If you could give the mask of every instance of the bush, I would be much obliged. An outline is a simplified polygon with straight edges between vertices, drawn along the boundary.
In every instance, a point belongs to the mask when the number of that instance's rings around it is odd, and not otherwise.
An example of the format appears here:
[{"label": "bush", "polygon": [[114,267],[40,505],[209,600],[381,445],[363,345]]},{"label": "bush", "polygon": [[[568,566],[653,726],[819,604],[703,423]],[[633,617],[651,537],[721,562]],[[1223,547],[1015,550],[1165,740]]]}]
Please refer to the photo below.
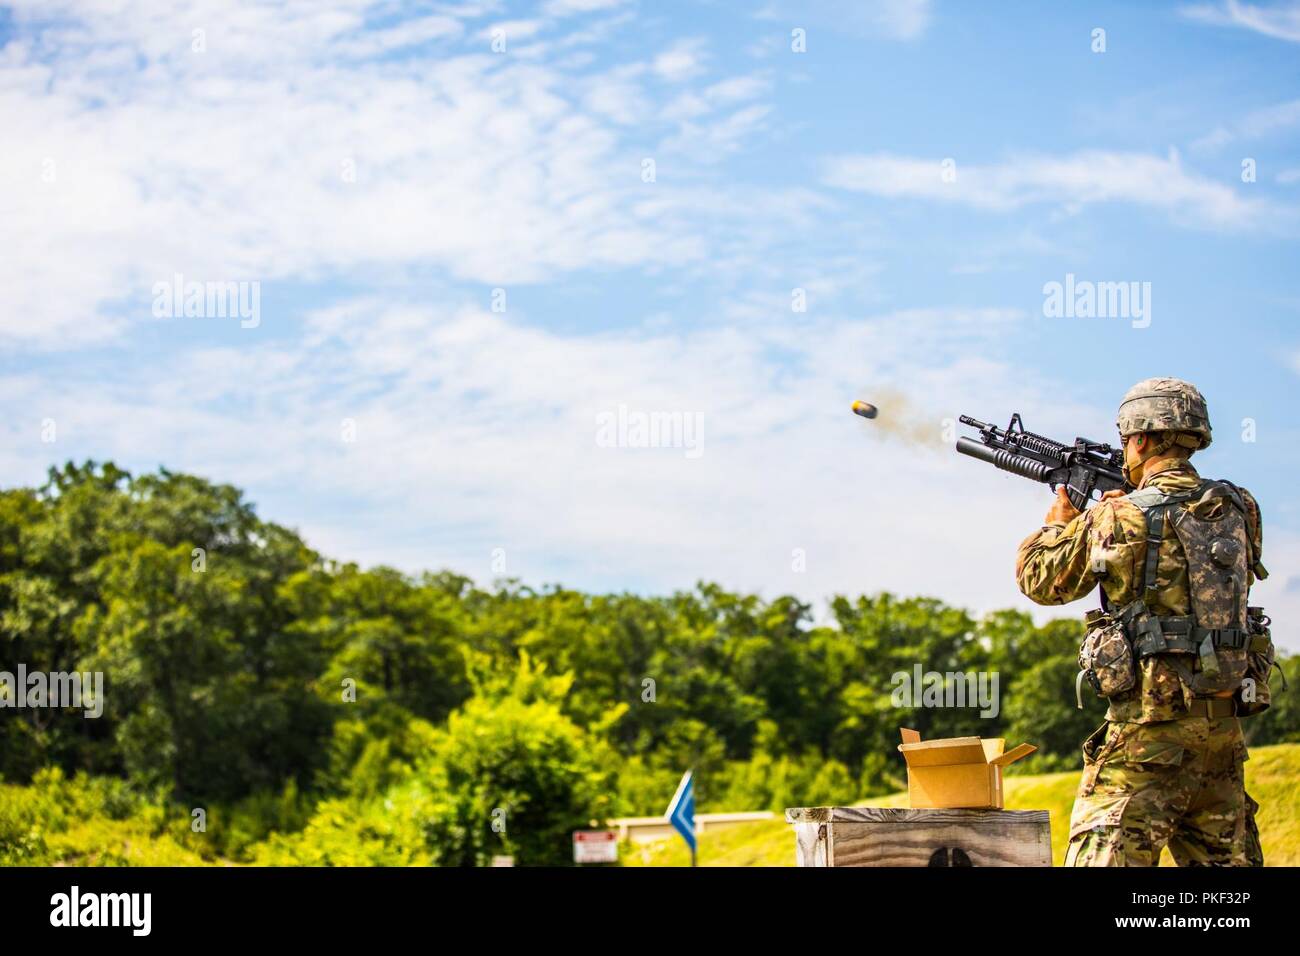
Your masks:
[{"label": "bush", "polygon": [[[391,785],[379,796],[372,795],[374,783],[391,777],[386,741],[363,745],[348,789],[355,795],[323,802],[302,833],[274,836],[256,853],[256,863],[267,865],[486,865],[495,854],[512,855],[518,865],[562,865],[571,863],[571,832],[606,816],[612,807],[614,753],[564,715],[560,705],[572,682],[569,676],[548,677],[524,655],[512,675],[491,674],[480,679],[479,694],[450,716],[446,729],[432,731],[424,721],[412,721],[403,736],[426,741],[425,752],[399,782]],[[349,749],[356,749],[357,726],[348,729]]]},{"label": "bush", "polygon": [[42,831],[39,799],[31,788],[0,785],[0,866],[33,865],[45,865],[47,856],[47,848]]}]

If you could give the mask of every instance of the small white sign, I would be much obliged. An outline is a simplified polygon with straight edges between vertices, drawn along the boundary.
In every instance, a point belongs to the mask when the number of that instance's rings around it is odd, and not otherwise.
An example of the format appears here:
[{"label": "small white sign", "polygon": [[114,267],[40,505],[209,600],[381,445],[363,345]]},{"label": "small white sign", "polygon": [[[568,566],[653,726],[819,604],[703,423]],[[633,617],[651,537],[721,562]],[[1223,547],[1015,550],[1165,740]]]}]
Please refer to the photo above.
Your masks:
[{"label": "small white sign", "polygon": [[618,833],[613,830],[593,830],[591,831],[575,831],[573,835],[574,863],[612,863],[618,861]]}]

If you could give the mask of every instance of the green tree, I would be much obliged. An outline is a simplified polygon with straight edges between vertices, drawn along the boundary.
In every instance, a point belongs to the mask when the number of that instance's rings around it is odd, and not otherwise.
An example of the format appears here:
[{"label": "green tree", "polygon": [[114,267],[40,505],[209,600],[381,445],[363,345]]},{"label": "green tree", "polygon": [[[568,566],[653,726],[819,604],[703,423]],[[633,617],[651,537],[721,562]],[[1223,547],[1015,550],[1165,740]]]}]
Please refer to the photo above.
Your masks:
[{"label": "green tree", "polygon": [[572,675],[549,676],[524,654],[508,681],[499,676],[480,682],[478,693],[452,714],[416,773],[433,799],[433,810],[425,825],[426,841],[436,863],[443,865],[485,865],[494,854],[511,854],[519,865],[565,865],[572,862],[572,831],[609,816],[614,788],[614,753],[563,715],[559,704],[572,686]]}]

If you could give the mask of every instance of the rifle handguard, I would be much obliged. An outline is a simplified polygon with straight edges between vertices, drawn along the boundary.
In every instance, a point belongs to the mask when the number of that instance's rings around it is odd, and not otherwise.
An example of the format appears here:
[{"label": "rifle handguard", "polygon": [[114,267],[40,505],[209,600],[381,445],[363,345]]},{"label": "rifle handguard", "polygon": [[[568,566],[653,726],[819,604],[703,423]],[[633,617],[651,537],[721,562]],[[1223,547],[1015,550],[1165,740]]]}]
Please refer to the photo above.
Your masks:
[{"label": "rifle handguard", "polygon": [[966,437],[958,438],[956,446],[958,452],[992,464],[998,468],[1035,481],[1046,482],[1050,469],[1047,465],[1002,449],[995,449]]}]

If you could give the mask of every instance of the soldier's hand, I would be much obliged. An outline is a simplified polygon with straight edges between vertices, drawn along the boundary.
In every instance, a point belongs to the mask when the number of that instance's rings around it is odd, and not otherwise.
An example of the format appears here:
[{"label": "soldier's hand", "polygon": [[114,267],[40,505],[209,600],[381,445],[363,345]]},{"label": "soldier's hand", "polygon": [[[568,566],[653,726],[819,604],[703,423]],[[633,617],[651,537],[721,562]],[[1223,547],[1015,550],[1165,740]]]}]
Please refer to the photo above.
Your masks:
[{"label": "soldier's hand", "polygon": [[1062,485],[1057,488],[1057,497],[1047,514],[1045,524],[1067,524],[1081,513],[1069,499],[1066,487]]}]

